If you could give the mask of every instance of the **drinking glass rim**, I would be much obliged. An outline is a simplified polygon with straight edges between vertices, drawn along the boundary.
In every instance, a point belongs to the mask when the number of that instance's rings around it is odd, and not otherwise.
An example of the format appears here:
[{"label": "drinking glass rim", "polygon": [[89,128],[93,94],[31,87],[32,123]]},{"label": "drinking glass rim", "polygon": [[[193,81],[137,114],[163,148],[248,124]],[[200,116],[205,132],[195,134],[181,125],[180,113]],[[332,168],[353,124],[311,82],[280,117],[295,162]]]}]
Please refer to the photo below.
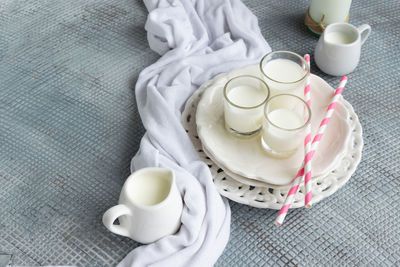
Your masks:
[{"label": "drinking glass rim", "polygon": [[[268,99],[264,109],[264,116],[270,124],[279,129],[287,131],[296,131],[301,129],[308,125],[310,123],[312,114],[310,106],[301,98],[295,95],[289,94],[278,94]],[[273,99],[278,97],[280,96],[289,96],[294,97],[298,99],[305,104],[306,107],[309,115],[307,121],[301,126],[296,128],[290,129],[284,128],[279,126],[274,123],[268,118],[268,114],[266,112],[267,106],[268,108],[268,103]]]},{"label": "drinking glass rim", "polygon": [[[269,98],[270,94],[270,90],[268,85],[261,79],[255,76],[251,75],[241,75],[232,78],[226,82],[225,86],[224,87],[224,97],[228,102],[230,104],[235,107],[242,109],[253,109],[261,106],[265,104]],[[264,84],[267,90],[267,94],[265,99],[259,104],[254,106],[246,107],[248,106],[241,106],[234,103],[228,98],[227,93],[227,87],[230,82],[235,79],[241,78],[245,78],[244,77],[256,79],[262,83],[263,84]]]},{"label": "drinking glass rim", "polygon": [[[260,66],[260,70],[263,75],[264,76],[268,78],[268,79],[281,84],[293,84],[301,81],[305,79],[309,73],[310,71],[310,69],[305,59],[298,54],[290,51],[282,50],[278,50],[280,51],[274,51],[270,52],[262,57],[262,58],[259,65]],[[273,79],[264,73],[263,67],[263,63],[264,59],[270,55],[274,54],[278,54],[276,53],[286,53],[291,54],[301,59],[305,65],[306,67],[306,72],[304,76],[298,80],[291,82],[284,82]]]}]

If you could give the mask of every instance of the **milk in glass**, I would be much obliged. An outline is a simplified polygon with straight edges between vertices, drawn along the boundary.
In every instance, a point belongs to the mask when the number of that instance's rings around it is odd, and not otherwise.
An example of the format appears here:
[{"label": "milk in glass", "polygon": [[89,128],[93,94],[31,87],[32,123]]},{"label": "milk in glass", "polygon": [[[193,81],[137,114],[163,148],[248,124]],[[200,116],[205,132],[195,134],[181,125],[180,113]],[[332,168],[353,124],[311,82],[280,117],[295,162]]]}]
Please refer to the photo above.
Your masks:
[{"label": "milk in glass", "polygon": [[300,80],[304,77],[305,73],[301,66],[291,60],[287,59],[276,59],[266,63],[263,68],[264,72],[269,78],[265,79],[266,82],[270,88],[271,96],[273,96],[277,94],[288,93],[294,94],[298,96],[302,96],[304,88],[303,85],[305,84],[302,82],[295,82]]},{"label": "milk in glass", "polygon": [[280,94],[272,97],[267,101],[264,114],[265,116],[262,133],[261,144],[268,154],[274,157],[282,158],[289,157],[295,153],[297,149],[301,146],[304,139],[305,127],[310,121],[311,117],[311,112],[309,107],[304,100],[294,95],[286,94]]},{"label": "milk in glass", "polygon": [[262,89],[244,85],[245,86],[238,86],[233,88],[227,93],[227,97],[233,105],[225,102],[225,123],[229,129],[233,129],[238,132],[243,133],[250,133],[259,130],[262,124],[263,118],[263,112],[264,106],[254,107],[261,104],[267,98],[267,93]]},{"label": "milk in glass", "polygon": [[272,111],[269,115],[270,121],[277,126],[273,126],[272,124],[266,124],[262,137],[264,142],[269,146],[272,150],[279,151],[289,152],[294,150],[301,144],[303,136],[293,129],[300,128],[303,124],[302,117],[295,112],[289,109],[284,108],[280,108]]},{"label": "milk in glass", "polygon": [[324,14],[324,18],[323,23],[327,25],[332,23],[339,22],[345,22],[349,12],[352,0],[311,0],[309,9],[309,13],[312,19],[316,22],[320,22]]},{"label": "milk in glass", "polygon": [[305,84],[309,69],[306,62],[303,57],[295,53],[288,51],[274,51],[264,56],[260,63],[260,69],[263,79],[267,84],[270,89],[271,97],[280,94],[291,94],[303,98]]},{"label": "milk in glass", "polygon": [[259,132],[262,126],[264,105],[269,96],[269,89],[266,83],[262,80],[254,76],[246,75],[242,75],[229,80],[224,87],[224,110],[225,128],[232,133],[239,136],[250,136]]}]

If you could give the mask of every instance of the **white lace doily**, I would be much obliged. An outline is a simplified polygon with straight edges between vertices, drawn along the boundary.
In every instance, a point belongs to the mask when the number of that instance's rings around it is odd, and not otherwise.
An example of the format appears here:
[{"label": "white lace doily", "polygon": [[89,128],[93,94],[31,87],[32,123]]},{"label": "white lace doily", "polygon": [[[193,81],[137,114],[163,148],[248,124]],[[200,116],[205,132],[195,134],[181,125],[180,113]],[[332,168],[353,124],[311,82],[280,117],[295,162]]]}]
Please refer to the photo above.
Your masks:
[{"label": "white lace doily", "polygon": [[[202,85],[190,98],[187,102],[182,117],[182,121],[183,125],[201,158],[209,167],[213,176],[214,183],[220,194],[236,202],[259,208],[280,209],[291,185],[285,185],[281,186],[269,184],[262,186],[258,183],[259,186],[245,184],[238,181],[229,176],[223,169],[213,162],[203,149],[201,142],[197,134],[195,116],[198,103],[205,89],[226,74],[222,74]],[[362,130],[358,117],[355,113],[353,107],[344,99],[343,103],[349,114],[349,123],[352,129],[347,151],[331,172],[312,179],[312,185],[313,203],[316,203],[329,196],[335,192],[346,183],[354,172],[361,159],[362,147],[363,147]],[[304,206],[304,188],[302,184],[291,207],[296,208]]]}]

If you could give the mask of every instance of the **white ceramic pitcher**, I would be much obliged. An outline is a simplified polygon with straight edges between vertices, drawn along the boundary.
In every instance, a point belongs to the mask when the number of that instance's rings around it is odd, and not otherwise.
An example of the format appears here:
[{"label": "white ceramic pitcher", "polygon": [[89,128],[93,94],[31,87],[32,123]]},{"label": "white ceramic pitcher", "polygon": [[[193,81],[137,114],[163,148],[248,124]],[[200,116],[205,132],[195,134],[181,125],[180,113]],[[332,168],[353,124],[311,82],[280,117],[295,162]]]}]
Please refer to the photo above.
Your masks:
[{"label": "white ceramic pitcher", "polygon": [[[181,197],[175,182],[175,177],[173,172],[169,169],[157,168],[145,168],[131,174],[126,181],[123,187],[120,195],[119,204],[107,210],[103,216],[103,224],[113,233],[132,238],[134,240],[145,244],[153,242],[167,235],[174,234],[179,228],[181,224],[180,218],[181,216],[183,205]],[[117,218],[120,223],[119,225],[113,224]]]},{"label": "white ceramic pitcher", "polygon": [[327,26],[323,33],[320,37],[315,50],[314,55],[315,61],[318,67],[325,73],[335,76],[341,76],[352,72],[357,66],[359,62],[361,50],[361,47],[368,37],[371,31],[371,27],[365,23],[357,28],[349,23],[334,23]]}]

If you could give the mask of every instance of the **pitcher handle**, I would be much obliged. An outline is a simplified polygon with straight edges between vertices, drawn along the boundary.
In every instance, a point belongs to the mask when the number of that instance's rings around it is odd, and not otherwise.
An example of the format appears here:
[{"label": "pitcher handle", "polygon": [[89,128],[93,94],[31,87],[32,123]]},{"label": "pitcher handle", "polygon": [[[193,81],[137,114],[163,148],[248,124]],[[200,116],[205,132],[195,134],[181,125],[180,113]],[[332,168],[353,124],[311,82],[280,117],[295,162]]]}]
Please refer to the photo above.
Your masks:
[{"label": "pitcher handle", "polygon": [[359,32],[361,36],[361,44],[362,46],[370,34],[371,33],[371,29],[370,25],[366,24],[364,24],[360,26],[357,29]]},{"label": "pitcher handle", "polygon": [[130,210],[126,205],[120,204],[115,206],[114,206],[109,209],[104,213],[102,221],[106,228],[112,232],[116,234],[124,236],[129,237],[129,230],[125,228],[120,225],[115,225],[114,222],[118,217],[125,215],[132,215]]}]

